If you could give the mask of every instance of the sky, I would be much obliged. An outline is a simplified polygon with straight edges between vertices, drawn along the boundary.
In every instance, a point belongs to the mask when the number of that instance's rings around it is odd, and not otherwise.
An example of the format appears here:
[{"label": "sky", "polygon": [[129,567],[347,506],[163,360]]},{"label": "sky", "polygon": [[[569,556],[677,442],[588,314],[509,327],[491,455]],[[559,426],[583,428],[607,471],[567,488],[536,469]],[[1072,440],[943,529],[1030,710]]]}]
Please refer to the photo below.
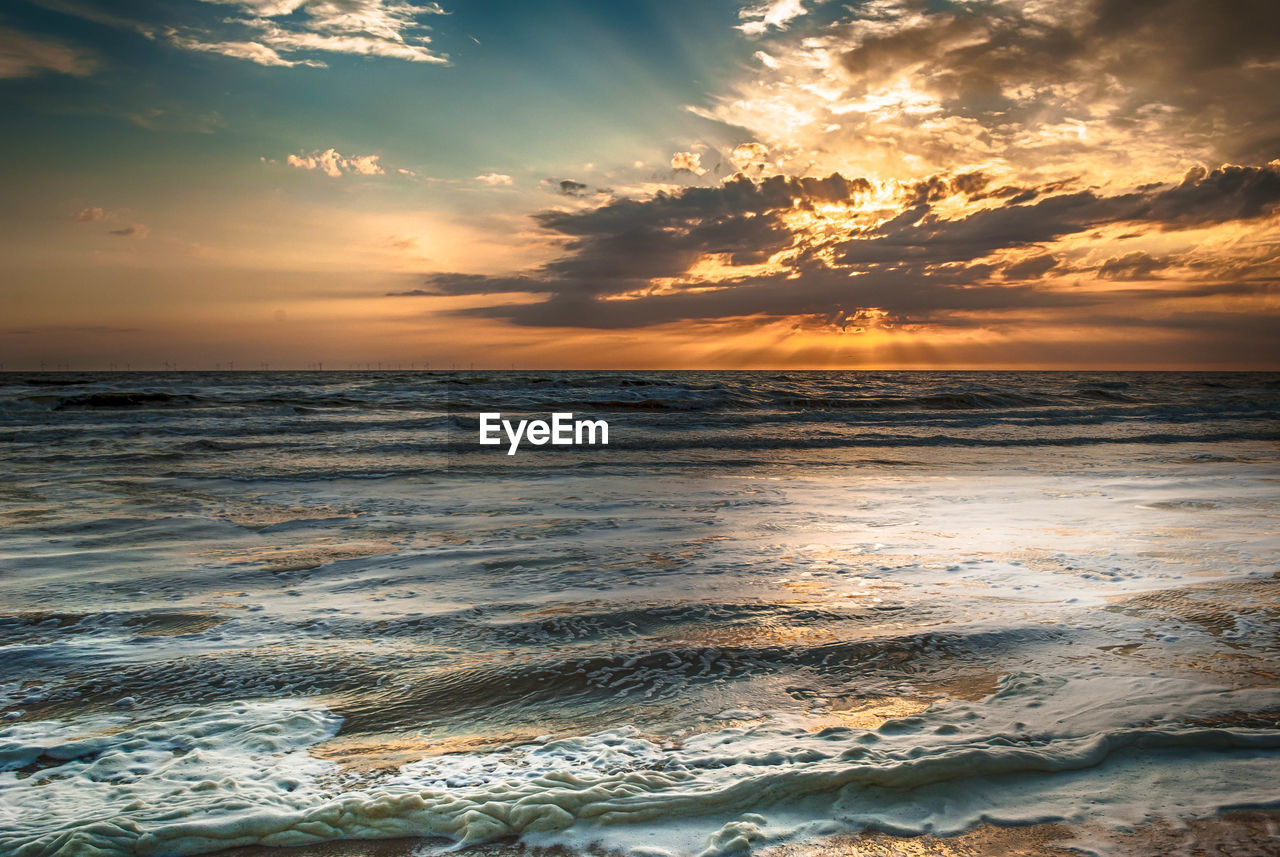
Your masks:
[{"label": "sky", "polygon": [[563,368],[1280,369],[1280,6],[1269,0],[876,0],[834,3],[815,0],[188,0],[9,0],[0,9],[0,368],[394,367]]}]

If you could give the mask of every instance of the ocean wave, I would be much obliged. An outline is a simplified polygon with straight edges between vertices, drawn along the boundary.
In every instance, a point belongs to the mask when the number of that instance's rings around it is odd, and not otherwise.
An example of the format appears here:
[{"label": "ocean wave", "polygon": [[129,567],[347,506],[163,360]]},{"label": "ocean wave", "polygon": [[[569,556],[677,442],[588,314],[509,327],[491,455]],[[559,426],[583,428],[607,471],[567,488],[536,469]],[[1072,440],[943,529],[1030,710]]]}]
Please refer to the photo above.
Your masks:
[{"label": "ocean wave", "polygon": [[1070,404],[1071,400],[1013,392],[974,392],[913,396],[870,396],[857,398],[837,397],[822,397],[782,398],[777,400],[777,404],[786,407],[797,407],[823,410],[858,409],[945,410],[984,410],[1035,407]]},{"label": "ocean wave", "polygon": [[202,401],[201,397],[195,395],[158,392],[132,391],[128,392],[97,392],[63,397],[54,405],[53,410],[86,409],[109,409],[155,407],[177,407],[196,404]]},{"label": "ocean wave", "polygon": [[1198,375],[1193,373],[974,373],[813,372],[797,373],[677,372],[446,373],[315,372],[311,373],[109,373],[0,377],[0,415],[38,404],[59,411],[143,411],[164,408],[293,409],[300,413],[393,411],[434,408],[451,411],[569,409],[723,412],[776,410],[942,412],[1014,412],[1026,409],[1132,405],[1212,413],[1222,407],[1280,412],[1276,379],[1264,373]]},{"label": "ocean wave", "polygon": [[[1280,805],[1280,788],[1270,776],[1280,749],[1280,732],[1265,729],[1209,728],[1170,722],[1102,727],[1077,701],[1089,684],[1014,681],[984,709],[964,704],[936,706],[923,715],[889,721],[877,731],[834,726],[817,731],[778,720],[660,742],[629,728],[508,746],[491,752],[430,756],[383,775],[348,776],[307,750],[339,734],[343,722],[319,706],[300,702],[246,703],[174,711],[158,720],[133,725],[125,715],[91,718],[78,723],[33,722],[0,731],[0,767],[25,776],[0,778],[0,847],[15,857],[158,854],[193,855],[247,845],[297,846],[344,839],[436,837],[467,845],[514,837],[582,845],[597,842],[622,850],[653,845],[656,833],[667,854],[732,853],[725,830],[752,830],[760,842],[816,820],[850,829],[872,826],[900,833],[957,832],[982,822],[1085,821],[1118,828],[1131,824],[1135,793],[1148,812],[1207,814],[1223,807]],[[1275,692],[1216,692],[1183,683],[1155,688],[1154,699],[1137,703],[1123,699],[1120,686],[1092,687],[1095,703],[1134,720],[1172,703],[1181,716],[1207,706],[1274,704]],[[1000,729],[1001,718],[1025,719],[1047,709],[1039,731],[1018,722]],[[1189,778],[1199,781],[1194,794],[1177,786]]]}]

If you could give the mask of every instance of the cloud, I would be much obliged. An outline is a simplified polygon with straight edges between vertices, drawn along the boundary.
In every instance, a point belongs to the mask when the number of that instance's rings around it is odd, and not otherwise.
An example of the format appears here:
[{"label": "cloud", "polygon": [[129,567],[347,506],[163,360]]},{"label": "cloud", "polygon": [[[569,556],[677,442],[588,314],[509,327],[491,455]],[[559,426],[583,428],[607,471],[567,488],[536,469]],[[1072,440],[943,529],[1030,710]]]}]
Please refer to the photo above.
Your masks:
[{"label": "cloud", "polygon": [[736,28],[752,36],[762,34],[770,28],[785,29],[792,20],[804,14],[803,0],[772,0],[755,5],[746,7],[739,11],[739,17],[745,22]]},{"label": "cloud", "polygon": [[254,22],[261,31],[260,38],[266,46],[287,52],[314,51],[392,58],[406,61],[444,64],[448,62],[447,57],[436,54],[423,44],[360,34],[329,34],[313,32],[301,32],[263,22]]},{"label": "cloud", "polygon": [[284,58],[274,49],[263,44],[247,41],[228,41],[206,42],[193,37],[181,35],[171,29],[168,33],[168,38],[174,45],[191,51],[213,53],[233,58],[246,60],[263,66],[288,67],[302,66],[320,68],[326,68],[327,64],[317,60],[304,59],[292,60]]},{"label": "cloud", "polygon": [[1059,260],[1051,254],[1043,254],[1028,258],[1022,261],[1006,266],[1003,271],[1004,278],[1011,280],[1021,280],[1038,279],[1042,277],[1059,264]]},{"label": "cloud", "polygon": [[29,77],[47,71],[76,76],[90,75],[98,65],[91,55],[57,41],[30,36],[8,28],[0,27],[0,79]]},{"label": "cloud", "polygon": [[1158,272],[1167,265],[1165,260],[1155,258],[1144,252],[1136,251],[1120,257],[1111,258],[1102,264],[1098,273],[1101,278],[1113,280],[1150,280],[1159,278]]},{"label": "cloud", "polygon": [[347,174],[355,174],[369,176],[386,174],[379,163],[379,155],[344,156],[333,148],[329,148],[323,151],[316,150],[308,154],[289,154],[286,158],[286,163],[297,168],[307,170],[318,170],[331,177],[337,178]]},{"label": "cloud", "polygon": [[305,5],[306,0],[207,0],[205,1],[225,5],[237,6],[246,11],[257,16],[272,17],[292,14]]},{"label": "cloud", "polygon": [[759,174],[766,167],[770,149],[759,142],[747,142],[736,145],[730,154],[730,160],[737,170],[751,174]]},{"label": "cloud", "polygon": [[1144,212],[1144,218],[1179,226],[1218,221],[1256,218],[1272,213],[1280,200],[1280,160],[1275,160],[1263,167],[1228,165],[1210,171],[1201,166],[1191,169],[1177,186],[1153,196],[1149,206]]},{"label": "cloud", "polygon": [[734,264],[759,264],[778,250],[791,246],[793,237],[780,218],[782,212],[824,203],[846,201],[866,193],[870,186],[863,180],[833,176],[823,179],[774,177],[757,183],[741,177],[712,188],[688,188],[676,193],[661,193],[649,201],[619,200],[585,211],[550,211],[534,216],[540,226],[566,240],[572,253],[545,266],[540,272],[500,278],[460,274],[439,275],[430,282],[438,293],[457,294],[523,291],[570,293],[592,298],[643,287],[650,279],[679,276],[707,254],[721,255]]},{"label": "cloud", "polygon": [[432,276],[428,288],[417,288],[409,290],[386,293],[390,296],[421,296],[480,295],[525,292],[548,292],[548,282],[530,276],[492,277],[484,275],[456,273],[448,273]]},{"label": "cloud", "polygon": [[227,34],[215,38],[206,33],[170,30],[166,34],[173,44],[184,49],[217,53],[267,66],[327,66],[313,54],[324,53],[390,58],[419,63],[446,64],[449,58],[431,49],[430,27],[421,22],[424,17],[448,14],[438,3],[416,4],[407,0],[204,0],[208,3],[235,7],[248,17],[226,19]]},{"label": "cloud", "polygon": [[363,175],[381,175],[385,172],[378,163],[379,157],[375,155],[365,155],[363,156],[354,156],[346,160],[346,164],[351,171]]},{"label": "cloud", "polygon": [[388,236],[384,242],[384,246],[389,249],[397,251],[407,251],[415,249],[418,243],[418,238],[413,236],[406,236],[402,237],[396,236]]},{"label": "cloud", "polygon": [[677,152],[672,155],[670,164],[672,169],[678,172],[682,171],[691,173],[698,176],[703,175],[708,171],[701,166],[701,157],[700,153],[683,152]]},{"label": "cloud", "polygon": [[301,14],[315,32],[365,34],[393,41],[403,41],[405,33],[422,27],[419,20],[423,16],[449,14],[437,3],[415,3],[408,0],[204,0],[209,3],[238,7],[256,19],[276,19]]},{"label": "cloud", "polygon": [[142,328],[100,325],[43,325],[38,327],[18,328],[0,328],[0,335],[7,336],[32,336],[46,338],[87,335],[103,335],[132,334],[141,332]]},{"label": "cloud", "polygon": [[104,210],[100,207],[85,207],[69,215],[69,219],[75,222],[88,223],[101,221],[105,215]]},{"label": "cloud", "polygon": [[76,17],[112,28],[134,31],[148,38],[154,38],[155,30],[153,26],[110,12],[79,0],[38,0],[38,5],[46,9],[59,13]]},{"label": "cloud", "polygon": [[126,227],[108,231],[113,236],[128,238],[145,239],[150,234],[150,229],[146,225],[140,224],[133,224]]},{"label": "cloud", "polygon": [[760,53],[768,60],[694,113],[744,128],[779,157],[824,170],[856,163],[872,177],[886,179],[993,164],[1020,181],[1041,181],[1089,171],[1102,181],[1138,184],[1164,180],[1193,161],[1259,163],[1280,152],[1280,116],[1267,94],[1280,89],[1280,5],[1252,0],[1208,4],[1194,0],[1087,0],[1081,3],[1033,2],[1026,0],[896,0],[825,8],[822,21],[787,32],[767,31]]},{"label": "cloud", "polygon": [[225,123],[217,110],[204,113],[193,113],[181,109],[177,110],[153,107],[124,115],[137,126],[150,130],[175,131],[193,133],[213,133]]},{"label": "cloud", "polygon": [[569,179],[565,179],[558,182],[558,192],[565,195],[574,196],[579,196],[584,195],[588,186],[584,183]]},{"label": "cloud", "polygon": [[493,172],[475,176],[475,180],[491,186],[509,186],[513,184],[513,180],[510,175],[494,173]]},{"label": "cloud", "polygon": [[[813,316],[841,328],[875,325],[957,324],[957,314],[1048,312],[1061,314],[1082,307],[1112,307],[1125,301],[1192,299],[1254,294],[1280,280],[1274,256],[1259,281],[1181,283],[1161,292],[1081,291],[1061,279],[1073,270],[1062,257],[1137,225],[1168,231],[1243,224],[1271,217],[1280,203],[1280,162],[1259,166],[1195,171],[1177,185],[1109,196],[1087,189],[1019,202],[1016,196],[975,208],[965,192],[978,192],[986,183],[967,172],[951,179],[932,177],[902,186],[833,174],[824,178],[774,176],[758,181],[739,175],[715,187],[687,187],[643,200],[617,199],[587,210],[540,212],[534,220],[566,249],[565,255],[536,269],[502,276],[456,273],[433,274],[418,293],[444,295],[542,294],[542,300],[476,308],[465,312],[527,325],[608,329],[746,317],[774,318]],[[1135,258],[1112,264],[1100,281],[1138,267]]]}]

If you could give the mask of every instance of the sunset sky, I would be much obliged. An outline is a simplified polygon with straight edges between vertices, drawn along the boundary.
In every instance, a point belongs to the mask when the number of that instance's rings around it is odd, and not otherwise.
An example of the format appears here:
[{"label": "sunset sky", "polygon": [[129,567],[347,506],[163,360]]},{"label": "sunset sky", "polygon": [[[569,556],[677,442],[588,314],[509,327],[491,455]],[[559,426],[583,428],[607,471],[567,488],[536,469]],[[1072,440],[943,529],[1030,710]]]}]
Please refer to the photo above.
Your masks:
[{"label": "sunset sky", "polygon": [[1139,0],[988,2],[637,0],[530,2],[370,0],[11,0],[0,8],[0,187],[0,361],[5,368],[210,367],[394,365],[597,368],[1280,368],[1280,5],[1271,0]]}]

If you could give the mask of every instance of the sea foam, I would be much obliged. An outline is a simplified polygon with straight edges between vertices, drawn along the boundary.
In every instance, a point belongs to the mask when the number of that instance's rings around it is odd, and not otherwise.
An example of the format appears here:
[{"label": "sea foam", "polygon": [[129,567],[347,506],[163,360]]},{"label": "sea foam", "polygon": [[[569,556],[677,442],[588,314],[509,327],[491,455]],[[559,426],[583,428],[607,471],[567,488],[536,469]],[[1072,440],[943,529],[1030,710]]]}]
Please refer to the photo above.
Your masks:
[{"label": "sea foam", "polygon": [[301,845],[332,840],[420,836],[469,845],[517,835],[532,843],[599,844],[629,852],[712,855],[805,833],[872,828],[898,833],[957,833],[980,823],[1021,824],[1056,821],[1120,828],[1160,818],[1280,804],[1280,786],[1270,774],[1280,757],[1280,735],[1273,730],[1189,726],[1191,719],[1280,705],[1280,690],[1231,690],[1172,679],[1154,679],[1141,686],[1110,680],[1047,681],[1037,676],[1012,675],[983,703],[947,703],[869,731],[839,727],[814,731],[780,714],[758,725],[693,735],[681,742],[654,742],[632,728],[422,759],[389,774],[356,779],[306,751],[337,733],[341,719],[319,707],[281,700],[174,712],[164,719],[122,726],[122,716],[13,726],[1,733],[0,848],[16,857],[70,857],[74,855],[194,855],[239,845]]}]

